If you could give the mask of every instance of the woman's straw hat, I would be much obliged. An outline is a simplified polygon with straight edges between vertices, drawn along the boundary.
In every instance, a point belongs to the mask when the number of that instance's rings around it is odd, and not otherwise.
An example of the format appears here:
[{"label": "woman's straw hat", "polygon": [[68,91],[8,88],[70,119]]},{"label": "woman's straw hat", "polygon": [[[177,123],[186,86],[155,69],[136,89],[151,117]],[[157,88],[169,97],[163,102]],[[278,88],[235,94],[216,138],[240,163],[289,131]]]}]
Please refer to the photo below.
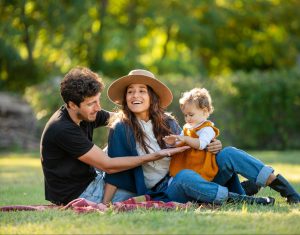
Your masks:
[{"label": "woman's straw hat", "polygon": [[138,69],[129,72],[129,74],[118,79],[113,82],[109,87],[107,92],[109,99],[113,102],[118,105],[122,105],[123,100],[126,89],[130,84],[143,84],[147,85],[152,88],[155,93],[159,96],[160,100],[160,105],[164,108],[171,104],[173,97],[171,90],[165,85],[157,79],[155,77],[152,73],[146,70]]}]

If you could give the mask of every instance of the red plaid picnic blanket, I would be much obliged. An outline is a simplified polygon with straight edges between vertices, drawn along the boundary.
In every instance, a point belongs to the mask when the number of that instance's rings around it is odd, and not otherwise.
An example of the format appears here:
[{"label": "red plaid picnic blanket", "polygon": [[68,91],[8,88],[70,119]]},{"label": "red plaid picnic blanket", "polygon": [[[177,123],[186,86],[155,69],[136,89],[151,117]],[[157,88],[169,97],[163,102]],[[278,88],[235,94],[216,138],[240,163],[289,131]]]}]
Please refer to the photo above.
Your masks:
[{"label": "red plaid picnic blanket", "polygon": [[29,206],[23,205],[18,205],[6,206],[0,207],[0,211],[6,212],[9,211],[42,211],[48,209],[58,209],[62,210],[71,209],[78,213],[93,212],[97,211],[100,212],[104,212],[111,209],[118,212],[125,211],[131,211],[140,208],[148,209],[165,210],[177,210],[189,208],[194,204],[188,203],[182,204],[184,203],[171,202],[153,201],[148,194],[143,196],[133,197],[125,201],[119,202],[114,203],[110,205],[106,205],[102,203],[95,203],[87,200],[83,198],[79,198],[74,200],[70,202],[65,206],[49,205],[33,205]]}]

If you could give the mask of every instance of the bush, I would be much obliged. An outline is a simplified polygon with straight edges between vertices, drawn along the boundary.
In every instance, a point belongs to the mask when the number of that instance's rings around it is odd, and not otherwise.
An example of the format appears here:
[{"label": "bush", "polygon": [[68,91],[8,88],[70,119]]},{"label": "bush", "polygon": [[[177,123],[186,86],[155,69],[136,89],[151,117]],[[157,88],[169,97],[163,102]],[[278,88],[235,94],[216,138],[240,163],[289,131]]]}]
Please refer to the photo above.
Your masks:
[{"label": "bush", "polygon": [[235,145],[243,148],[256,149],[291,149],[300,148],[299,136],[300,124],[299,120],[300,114],[300,69],[287,70],[264,72],[260,72],[256,71],[251,73],[238,72],[227,80],[227,85],[219,88],[222,97],[216,96],[215,102],[221,101],[215,114],[217,117],[225,139]]},{"label": "bush", "polygon": [[[179,75],[171,74],[163,76],[158,76],[159,80],[163,82],[172,90],[174,98],[172,104],[168,107],[168,111],[172,112],[179,122],[181,126],[184,124],[184,119],[179,107],[178,102],[182,92],[189,90],[195,87],[205,87],[210,91],[215,109],[214,112],[210,118],[221,131],[220,139],[224,145],[233,145],[240,148],[249,149],[300,149],[300,123],[298,120],[300,116],[300,69],[265,72],[260,72],[256,71],[251,73],[239,72],[229,77],[217,77],[209,79],[205,77],[186,77]],[[62,78],[56,78],[35,86],[26,89],[26,97],[34,109],[40,124],[40,129],[42,130],[46,122],[55,110],[59,108],[63,103],[59,93],[59,83]],[[107,88],[112,81],[111,79],[103,78],[106,87],[101,97],[101,104],[104,109],[112,111],[117,107],[107,98]],[[101,147],[105,146],[107,139],[107,129],[100,128],[94,132],[94,142]]]}]

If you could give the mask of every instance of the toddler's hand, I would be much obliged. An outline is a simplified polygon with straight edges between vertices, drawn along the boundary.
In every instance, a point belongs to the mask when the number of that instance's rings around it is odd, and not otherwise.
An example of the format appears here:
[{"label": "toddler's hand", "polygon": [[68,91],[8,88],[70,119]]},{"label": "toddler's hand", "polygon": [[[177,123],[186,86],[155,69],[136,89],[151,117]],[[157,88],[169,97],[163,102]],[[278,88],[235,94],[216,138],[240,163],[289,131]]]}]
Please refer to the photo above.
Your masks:
[{"label": "toddler's hand", "polygon": [[170,136],[165,136],[163,139],[165,143],[171,146],[174,146],[176,144],[177,136],[175,135],[168,135]]}]

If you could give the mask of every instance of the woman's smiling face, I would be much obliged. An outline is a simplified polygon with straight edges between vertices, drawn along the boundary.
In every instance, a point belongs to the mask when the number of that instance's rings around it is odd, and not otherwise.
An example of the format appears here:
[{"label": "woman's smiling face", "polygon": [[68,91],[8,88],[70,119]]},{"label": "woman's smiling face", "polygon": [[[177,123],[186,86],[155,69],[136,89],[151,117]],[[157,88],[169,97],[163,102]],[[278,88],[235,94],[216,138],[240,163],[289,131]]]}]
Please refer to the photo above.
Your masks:
[{"label": "woman's smiling face", "polygon": [[143,84],[132,84],[127,87],[126,96],[126,102],[129,109],[131,111],[135,114],[136,117],[142,120],[147,121],[149,120],[149,116],[150,98],[148,91],[147,85]]}]

